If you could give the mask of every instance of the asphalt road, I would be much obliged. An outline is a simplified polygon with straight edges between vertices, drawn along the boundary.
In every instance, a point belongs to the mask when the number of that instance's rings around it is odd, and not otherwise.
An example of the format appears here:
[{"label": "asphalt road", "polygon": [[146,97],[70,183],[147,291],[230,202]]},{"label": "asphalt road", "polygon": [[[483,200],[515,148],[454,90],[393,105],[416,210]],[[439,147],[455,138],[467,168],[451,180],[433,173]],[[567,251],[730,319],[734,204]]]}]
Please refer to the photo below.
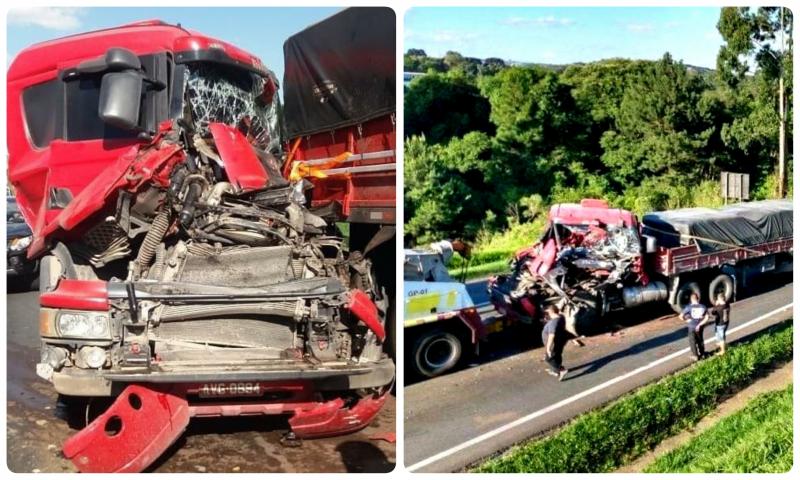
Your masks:
[{"label": "asphalt road", "polygon": [[[354,434],[326,439],[306,440],[298,447],[284,447],[278,442],[288,426],[284,417],[248,417],[192,420],[186,432],[149,470],[159,472],[389,472],[395,467],[395,444],[372,438],[395,431],[395,398],[391,397],[374,422],[365,429]],[[56,395],[49,384],[35,375],[35,366],[39,357],[38,322],[38,292],[7,294],[7,466],[13,472],[75,472],[73,465],[60,456],[61,443],[75,432],[56,412]]]},{"label": "asphalt road", "polygon": [[[546,374],[538,332],[514,333],[507,337],[493,338],[484,350],[490,357],[453,373],[404,387],[405,466],[415,472],[446,472],[459,471],[509,446],[547,431],[584,412],[601,405],[631,390],[691,364],[688,354],[677,353],[688,346],[684,323],[666,307],[649,306],[612,317],[608,330],[587,339],[585,347],[567,346],[564,354],[565,365],[570,371],[562,383]],[[792,303],[792,284],[791,273],[760,282],[760,291],[732,305],[730,330],[769,313],[763,320],[728,334],[731,342],[792,317],[792,308],[782,308]],[[486,288],[473,282],[470,292]],[[706,338],[713,338],[713,328],[706,328]],[[714,350],[713,341],[706,350]]]}]

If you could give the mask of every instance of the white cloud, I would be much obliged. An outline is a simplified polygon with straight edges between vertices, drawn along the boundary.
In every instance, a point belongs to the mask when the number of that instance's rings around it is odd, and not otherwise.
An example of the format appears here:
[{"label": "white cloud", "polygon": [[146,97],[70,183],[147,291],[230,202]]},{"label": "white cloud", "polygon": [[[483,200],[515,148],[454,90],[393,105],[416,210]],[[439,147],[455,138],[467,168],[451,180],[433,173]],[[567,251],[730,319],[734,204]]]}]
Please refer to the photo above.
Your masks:
[{"label": "white cloud", "polygon": [[629,31],[638,33],[647,32],[654,30],[653,25],[648,23],[630,23],[625,25],[626,29]]},{"label": "white cloud", "polygon": [[414,32],[410,34],[407,32],[405,36],[406,40],[413,39],[417,41],[421,41],[439,43],[454,43],[458,44],[468,42],[476,39],[481,36],[475,32],[461,32],[453,30],[436,30],[431,32]]},{"label": "white cloud", "polygon": [[8,21],[9,25],[29,26],[34,26],[52,30],[74,30],[82,27],[82,21],[81,17],[86,13],[84,9],[68,7],[33,7],[29,8],[18,8],[10,9],[8,13]]},{"label": "white cloud", "polygon": [[558,57],[557,53],[551,50],[548,50],[541,53],[541,57],[548,62],[556,60]]},{"label": "white cloud", "polygon": [[517,27],[530,26],[553,27],[562,27],[571,25],[575,23],[574,19],[556,17],[551,15],[551,16],[531,18],[521,17],[510,17],[500,22],[500,24]]}]

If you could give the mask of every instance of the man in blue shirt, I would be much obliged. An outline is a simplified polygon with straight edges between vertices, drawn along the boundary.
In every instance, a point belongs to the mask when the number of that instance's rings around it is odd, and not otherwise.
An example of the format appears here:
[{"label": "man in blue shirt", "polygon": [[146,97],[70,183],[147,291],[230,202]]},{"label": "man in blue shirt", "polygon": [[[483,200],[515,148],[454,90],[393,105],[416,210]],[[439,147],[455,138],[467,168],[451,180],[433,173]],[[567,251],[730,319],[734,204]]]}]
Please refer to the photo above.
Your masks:
[{"label": "man in blue shirt", "polygon": [[705,357],[705,353],[703,335],[703,328],[710,320],[708,310],[706,306],[700,303],[699,295],[692,293],[690,297],[690,304],[685,307],[681,316],[687,323],[689,345],[692,353],[691,358],[696,361]]}]

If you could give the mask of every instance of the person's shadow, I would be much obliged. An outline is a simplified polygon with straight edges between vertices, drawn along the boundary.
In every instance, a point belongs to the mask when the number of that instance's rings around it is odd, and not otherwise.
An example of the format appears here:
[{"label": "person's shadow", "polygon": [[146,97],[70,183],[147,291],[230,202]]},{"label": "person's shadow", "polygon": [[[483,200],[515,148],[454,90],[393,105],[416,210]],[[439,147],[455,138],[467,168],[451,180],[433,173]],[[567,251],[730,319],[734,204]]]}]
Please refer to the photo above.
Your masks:
[{"label": "person's shadow", "polygon": [[348,473],[387,473],[394,470],[395,464],[389,461],[385,453],[371,443],[362,441],[346,441],[337,446],[336,450],[340,453],[343,463]]},{"label": "person's shadow", "polygon": [[681,327],[669,333],[666,333],[652,339],[631,346],[626,349],[586,363],[578,366],[569,368],[570,372],[577,371],[586,368],[575,375],[568,375],[565,380],[573,380],[582,376],[593,373],[616,360],[662,346],[687,336],[687,327]]}]

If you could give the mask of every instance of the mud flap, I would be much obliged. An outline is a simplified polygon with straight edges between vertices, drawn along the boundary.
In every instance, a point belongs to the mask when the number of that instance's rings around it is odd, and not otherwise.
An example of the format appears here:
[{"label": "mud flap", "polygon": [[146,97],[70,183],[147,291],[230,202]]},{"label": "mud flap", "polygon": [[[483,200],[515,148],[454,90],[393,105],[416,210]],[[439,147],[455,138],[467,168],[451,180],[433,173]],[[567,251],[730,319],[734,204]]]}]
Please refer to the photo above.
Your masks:
[{"label": "mud flap", "polygon": [[131,385],[126,388],[109,409],[83,429],[65,442],[62,449],[66,458],[70,459],[79,471],[94,473],[130,473],[141,472],[156,460],[182,433],[189,423],[190,415],[188,404],[185,398],[167,391],[160,391],[141,385]]},{"label": "mud flap", "polygon": [[379,396],[363,398],[350,407],[346,407],[344,401],[340,398],[323,403],[319,403],[310,409],[297,409],[294,414],[289,420],[289,425],[298,438],[305,439],[332,436],[351,433],[366,427],[373,419],[386,401],[388,392]]}]

